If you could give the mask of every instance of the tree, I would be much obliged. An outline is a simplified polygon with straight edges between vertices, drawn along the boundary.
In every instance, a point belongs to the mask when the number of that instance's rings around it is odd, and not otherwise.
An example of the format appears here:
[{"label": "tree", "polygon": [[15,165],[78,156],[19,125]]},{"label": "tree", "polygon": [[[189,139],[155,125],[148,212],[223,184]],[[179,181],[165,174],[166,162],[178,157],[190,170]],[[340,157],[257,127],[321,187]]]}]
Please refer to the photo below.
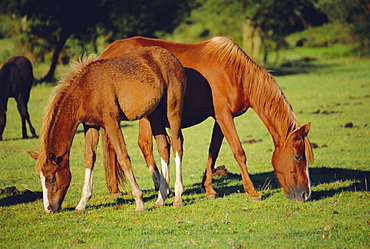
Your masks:
[{"label": "tree", "polygon": [[370,54],[370,1],[368,0],[318,0],[317,6],[329,17],[330,21],[335,22],[339,22],[343,25],[349,26],[350,30],[351,30],[353,35],[356,37],[360,44],[360,49],[363,54]]},{"label": "tree", "polygon": [[186,24],[181,25],[182,29],[190,30],[186,37],[191,36],[193,40],[202,39],[217,35],[229,36],[237,42],[242,44],[243,49],[255,60],[259,60],[260,51],[263,50],[264,54],[263,60],[266,65],[268,54],[273,50],[278,51],[285,43],[285,37],[294,32],[302,30],[309,26],[320,25],[327,20],[326,16],[316,9],[313,3],[314,0],[245,0],[197,0],[201,7],[193,11],[191,17],[186,20]]},{"label": "tree", "polygon": [[300,31],[312,25],[320,25],[328,19],[319,11],[314,6],[312,0],[287,0],[283,1],[275,0],[266,0],[262,1],[256,0],[239,0],[241,4],[241,8],[244,13],[244,27],[245,37],[244,41],[245,47],[252,49],[252,54],[256,56],[259,52],[258,50],[263,46],[264,50],[263,61],[266,66],[269,52],[272,50],[278,51],[284,44],[286,36],[294,32]]},{"label": "tree", "polygon": [[29,34],[36,37],[44,39],[48,43],[54,45],[54,50],[50,68],[47,74],[40,81],[52,81],[58,61],[59,55],[68,39],[72,36],[79,39],[86,39],[87,36],[94,36],[98,27],[104,30],[105,33],[111,33],[112,38],[124,38],[130,35],[142,35],[153,36],[156,31],[171,32],[186,14],[190,12],[192,0],[185,1],[177,0],[171,2],[171,4],[164,0],[158,0],[148,1],[140,0],[136,1],[124,0],[45,0],[3,0],[0,4],[0,12],[21,17],[27,17],[29,25]]}]

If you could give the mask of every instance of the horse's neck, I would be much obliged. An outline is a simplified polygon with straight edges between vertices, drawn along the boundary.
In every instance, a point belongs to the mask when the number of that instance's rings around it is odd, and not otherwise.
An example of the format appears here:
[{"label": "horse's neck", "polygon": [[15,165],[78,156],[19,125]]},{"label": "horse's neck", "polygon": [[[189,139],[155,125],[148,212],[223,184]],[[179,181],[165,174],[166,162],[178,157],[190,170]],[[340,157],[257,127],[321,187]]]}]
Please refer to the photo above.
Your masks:
[{"label": "horse's neck", "polygon": [[76,117],[76,110],[77,110],[73,104],[63,105],[63,108],[59,108],[51,122],[48,132],[47,138],[50,149],[56,154],[63,154],[70,151],[70,149],[77,127],[79,123]]},{"label": "horse's neck", "polygon": [[273,139],[275,147],[279,147],[283,145],[288,135],[299,126],[298,120],[293,112],[290,105],[284,96],[280,89],[275,82],[272,78],[268,78],[268,82],[263,82],[263,87],[259,86],[261,92],[257,94],[253,94],[250,100],[253,109],[263,122],[271,135]]}]

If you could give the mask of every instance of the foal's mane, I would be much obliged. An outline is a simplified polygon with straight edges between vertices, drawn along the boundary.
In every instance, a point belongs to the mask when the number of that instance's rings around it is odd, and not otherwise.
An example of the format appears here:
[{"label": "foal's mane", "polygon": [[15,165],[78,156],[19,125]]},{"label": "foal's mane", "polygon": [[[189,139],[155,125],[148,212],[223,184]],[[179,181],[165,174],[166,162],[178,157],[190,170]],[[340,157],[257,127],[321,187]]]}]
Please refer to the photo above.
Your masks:
[{"label": "foal's mane", "polygon": [[[290,133],[300,127],[299,122],[296,117],[291,106],[280,88],[273,77],[264,69],[257,64],[231,39],[224,37],[215,37],[205,42],[207,43],[203,48],[202,55],[211,55],[213,60],[218,60],[225,68],[229,68],[233,73],[235,78],[239,83],[244,85],[243,88],[251,103],[252,107],[257,114],[263,112],[267,116],[271,117],[272,120],[277,119],[281,120],[282,129],[287,138]],[[311,150],[309,143],[305,142],[309,147],[306,146],[306,150]],[[305,140],[309,141],[306,137]]]},{"label": "foal's mane", "polygon": [[80,56],[79,61],[71,61],[70,66],[70,70],[66,73],[63,76],[59,81],[57,86],[54,89],[50,96],[49,100],[44,109],[43,117],[41,125],[40,134],[40,150],[39,155],[36,166],[36,171],[40,172],[46,160],[47,154],[49,130],[50,130],[52,124],[52,120],[58,115],[56,107],[58,107],[62,100],[64,95],[69,87],[73,84],[74,80],[79,73],[89,64],[94,61],[98,60],[98,55],[94,54],[91,54],[87,56],[84,54]]}]

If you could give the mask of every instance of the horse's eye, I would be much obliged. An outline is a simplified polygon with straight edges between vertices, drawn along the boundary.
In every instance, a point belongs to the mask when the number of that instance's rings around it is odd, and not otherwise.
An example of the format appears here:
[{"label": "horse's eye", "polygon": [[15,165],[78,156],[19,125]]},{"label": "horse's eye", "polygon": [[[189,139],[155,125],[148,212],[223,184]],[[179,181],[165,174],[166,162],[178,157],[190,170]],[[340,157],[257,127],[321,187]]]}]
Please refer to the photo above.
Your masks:
[{"label": "horse's eye", "polygon": [[299,155],[296,155],[294,156],[295,160],[299,161],[299,162],[303,160],[303,157]]},{"label": "horse's eye", "polygon": [[56,180],[56,178],[54,177],[52,178],[47,179],[47,182],[50,183],[54,183]]}]

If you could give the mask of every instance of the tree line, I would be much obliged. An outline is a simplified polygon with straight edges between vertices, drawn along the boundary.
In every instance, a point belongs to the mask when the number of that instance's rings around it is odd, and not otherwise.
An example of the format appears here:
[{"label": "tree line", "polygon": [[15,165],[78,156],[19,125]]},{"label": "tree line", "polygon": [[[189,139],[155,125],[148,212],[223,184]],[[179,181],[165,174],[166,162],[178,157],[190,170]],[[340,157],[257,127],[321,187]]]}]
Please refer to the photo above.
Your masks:
[{"label": "tree line", "polygon": [[49,71],[40,81],[52,81],[58,62],[58,58],[68,39],[78,39],[81,44],[91,44],[97,51],[96,44],[98,37],[104,36],[107,42],[137,35],[156,37],[170,33],[183,22],[192,22],[191,13],[195,10],[203,9],[203,13],[209,17],[208,22],[213,22],[225,29],[235,28],[240,30],[243,38],[242,45],[248,54],[255,56],[263,51],[263,57],[265,62],[270,51],[278,51],[284,43],[284,38],[288,35],[311,26],[320,25],[329,21],[338,21],[350,27],[353,34],[358,40],[365,51],[369,51],[370,43],[370,32],[368,32],[370,24],[370,0],[223,0],[83,0],[1,0],[0,5],[0,14],[23,23],[23,32],[31,50],[41,47],[53,52]]}]

